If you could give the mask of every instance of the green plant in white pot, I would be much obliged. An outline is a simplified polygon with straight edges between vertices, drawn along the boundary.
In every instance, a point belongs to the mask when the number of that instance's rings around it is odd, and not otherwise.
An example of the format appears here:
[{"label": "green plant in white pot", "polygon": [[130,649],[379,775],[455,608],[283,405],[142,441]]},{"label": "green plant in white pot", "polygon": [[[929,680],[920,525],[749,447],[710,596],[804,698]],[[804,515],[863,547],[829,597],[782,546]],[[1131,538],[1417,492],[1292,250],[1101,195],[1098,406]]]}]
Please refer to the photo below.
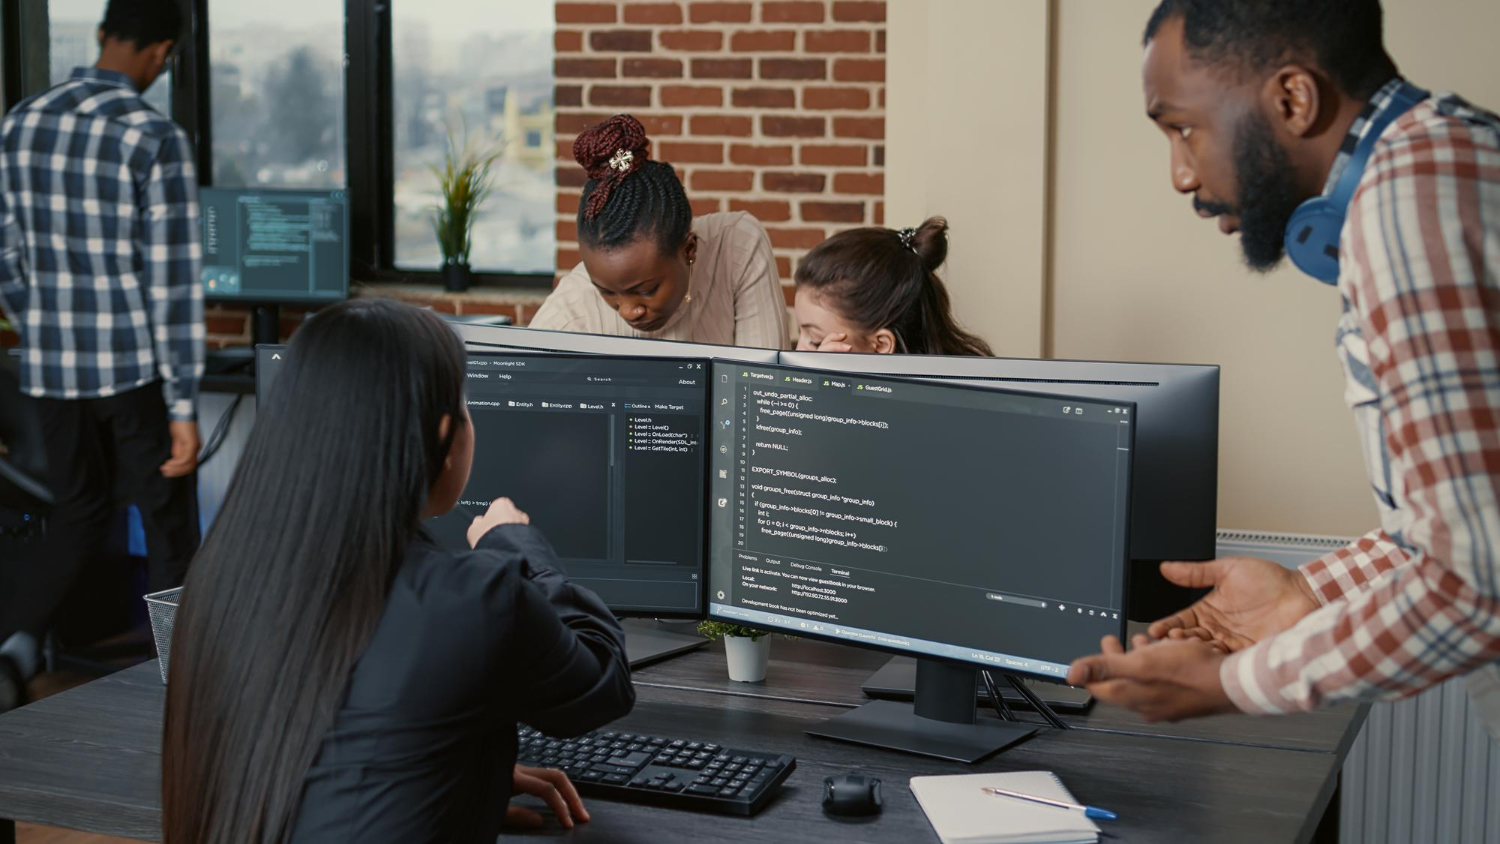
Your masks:
[{"label": "green plant in white pot", "polygon": [[472,244],[472,226],[479,207],[490,193],[492,176],[491,167],[500,155],[494,148],[479,150],[471,148],[465,131],[460,142],[455,141],[454,134],[450,131],[443,165],[432,169],[439,182],[443,201],[435,210],[433,223],[443,260],[442,272],[445,289],[455,292],[467,290],[473,280],[469,260]]},{"label": "green plant in white pot", "polygon": [[732,681],[747,682],[760,682],[764,680],[767,672],[771,634],[757,628],[722,622],[707,620],[699,623],[697,631],[711,641],[724,640],[729,677]]}]

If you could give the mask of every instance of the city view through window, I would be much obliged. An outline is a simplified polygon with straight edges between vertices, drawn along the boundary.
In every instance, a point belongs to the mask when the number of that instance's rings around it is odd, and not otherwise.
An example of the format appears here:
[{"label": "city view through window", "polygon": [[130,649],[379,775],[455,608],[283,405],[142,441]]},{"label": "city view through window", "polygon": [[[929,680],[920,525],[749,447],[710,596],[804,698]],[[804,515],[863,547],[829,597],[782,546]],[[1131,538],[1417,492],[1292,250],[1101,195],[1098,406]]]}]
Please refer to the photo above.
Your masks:
[{"label": "city view through window", "polygon": [[[492,193],[475,218],[471,264],[480,272],[551,272],[554,262],[555,155],[552,63],[553,5],[532,0],[396,0],[392,7],[395,259],[401,270],[436,270],[442,261],[431,220],[441,197],[433,168],[441,165],[451,131],[457,143],[500,154],[492,169]],[[345,0],[209,0],[209,63],[212,106],[213,182],[216,186],[329,189],[347,186],[346,145],[366,141],[345,138]],[[97,32],[105,0],[49,0],[50,64],[53,82],[63,81],[74,67],[92,65],[98,57]],[[170,78],[162,77],[145,96],[161,113],[170,114]]]}]

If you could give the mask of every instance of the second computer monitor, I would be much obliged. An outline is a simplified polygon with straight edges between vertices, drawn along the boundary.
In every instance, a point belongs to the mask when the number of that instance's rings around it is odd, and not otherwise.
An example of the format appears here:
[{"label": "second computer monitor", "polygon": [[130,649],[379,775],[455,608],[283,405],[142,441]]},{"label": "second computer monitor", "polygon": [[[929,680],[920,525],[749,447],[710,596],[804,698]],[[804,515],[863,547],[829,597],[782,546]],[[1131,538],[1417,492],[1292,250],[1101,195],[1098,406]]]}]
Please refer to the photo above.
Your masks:
[{"label": "second computer monitor", "polygon": [[469,354],[467,400],[476,440],[473,467],[458,509],[427,524],[440,543],[455,549],[467,548],[466,529],[498,497],[511,497],[551,541],[571,579],[592,589],[617,613],[669,617],[702,615],[704,456],[707,362],[702,360],[624,358],[526,354]]},{"label": "second computer monitor", "polygon": [[723,620],[916,655],[1055,678],[1065,675],[1069,661],[1097,650],[1102,635],[1123,633],[1134,409],[1132,403],[1081,399],[809,370],[715,362],[711,459],[709,615]]},{"label": "second computer monitor", "polygon": [[558,331],[511,326],[478,325],[455,322],[452,327],[472,350],[511,350],[642,357],[686,357],[741,361],[753,363],[777,363],[779,350],[643,338]]}]

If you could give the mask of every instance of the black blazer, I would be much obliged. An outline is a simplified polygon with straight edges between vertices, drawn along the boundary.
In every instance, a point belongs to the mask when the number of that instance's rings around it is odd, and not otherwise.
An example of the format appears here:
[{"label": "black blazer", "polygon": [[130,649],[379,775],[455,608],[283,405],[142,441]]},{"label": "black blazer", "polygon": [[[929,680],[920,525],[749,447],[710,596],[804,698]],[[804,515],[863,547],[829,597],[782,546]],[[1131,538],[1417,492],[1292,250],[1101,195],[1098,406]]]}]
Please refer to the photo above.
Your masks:
[{"label": "black blazer", "polygon": [[517,721],[552,735],[571,736],[596,728],[627,714],[634,701],[622,629],[595,593],[567,581],[548,542],[534,526],[506,525],[489,530],[473,552],[453,553],[440,548],[425,533],[414,541],[393,583],[381,622],[351,675],[347,695],[306,779],[292,838],[293,842],[493,842],[500,833],[512,787]]}]

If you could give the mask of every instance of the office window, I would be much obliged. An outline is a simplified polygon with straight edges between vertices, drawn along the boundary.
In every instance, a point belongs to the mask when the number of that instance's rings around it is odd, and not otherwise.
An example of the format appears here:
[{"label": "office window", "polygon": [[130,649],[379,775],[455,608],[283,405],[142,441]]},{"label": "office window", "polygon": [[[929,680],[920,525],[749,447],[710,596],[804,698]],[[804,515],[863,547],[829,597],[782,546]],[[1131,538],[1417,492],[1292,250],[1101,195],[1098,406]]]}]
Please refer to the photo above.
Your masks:
[{"label": "office window", "polygon": [[550,273],[555,263],[555,218],[553,73],[553,3],[530,0],[395,0],[392,8],[393,76],[395,259],[401,270],[434,270],[442,263],[432,224],[433,209],[441,200],[433,167],[441,163],[449,131],[468,134],[471,145],[501,153],[493,168],[493,190],[474,222],[471,265],[484,272]]},{"label": "office window", "polygon": [[221,187],[255,186],[327,189],[345,187],[344,8],[342,0],[209,0],[213,183]]},{"label": "office window", "polygon": [[[98,30],[104,16],[105,0],[49,0],[47,8],[49,32],[48,57],[51,83],[55,85],[67,79],[74,68],[93,66],[99,58]],[[171,73],[169,69],[144,94],[145,101],[162,114],[170,115]]]}]

